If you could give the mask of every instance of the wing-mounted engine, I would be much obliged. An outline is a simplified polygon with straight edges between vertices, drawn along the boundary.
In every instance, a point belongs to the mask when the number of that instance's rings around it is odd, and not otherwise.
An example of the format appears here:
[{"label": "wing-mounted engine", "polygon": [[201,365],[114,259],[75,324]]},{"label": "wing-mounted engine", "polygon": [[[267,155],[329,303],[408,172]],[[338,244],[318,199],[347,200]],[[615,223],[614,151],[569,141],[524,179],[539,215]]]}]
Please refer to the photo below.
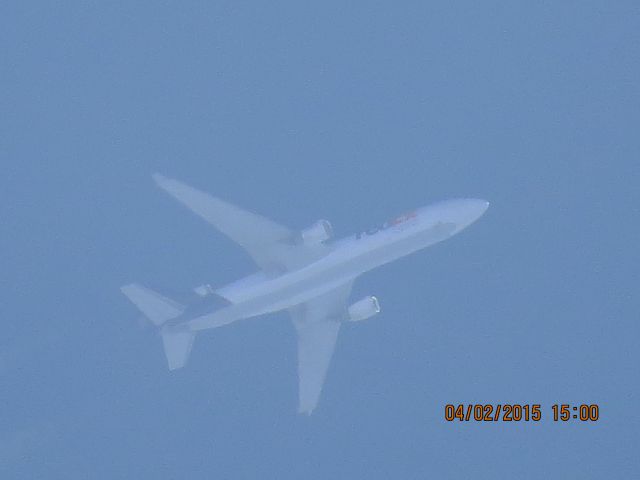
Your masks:
[{"label": "wing-mounted engine", "polygon": [[318,245],[323,243],[333,237],[333,230],[330,222],[326,220],[319,220],[309,227],[301,231],[300,235],[301,241],[304,245]]},{"label": "wing-mounted engine", "polygon": [[355,303],[348,308],[346,320],[354,322],[365,320],[379,313],[380,309],[379,302],[375,296],[368,296]]}]

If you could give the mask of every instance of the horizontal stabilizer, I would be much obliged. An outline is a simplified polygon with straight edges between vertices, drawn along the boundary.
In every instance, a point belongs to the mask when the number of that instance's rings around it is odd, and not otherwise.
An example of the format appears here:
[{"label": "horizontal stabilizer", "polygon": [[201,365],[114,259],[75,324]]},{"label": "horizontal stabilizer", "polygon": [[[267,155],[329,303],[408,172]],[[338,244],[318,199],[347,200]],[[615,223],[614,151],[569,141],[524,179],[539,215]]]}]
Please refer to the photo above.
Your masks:
[{"label": "horizontal stabilizer", "polygon": [[195,332],[186,329],[176,330],[170,327],[164,327],[161,331],[162,338],[169,369],[174,370],[182,367],[186,364],[189,357],[195,336]]},{"label": "horizontal stabilizer", "polygon": [[139,284],[129,284],[120,288],[122,292],[151,322],[157,326],[164,324],[167,321],[180,315],[184,310],[183,306]]}]

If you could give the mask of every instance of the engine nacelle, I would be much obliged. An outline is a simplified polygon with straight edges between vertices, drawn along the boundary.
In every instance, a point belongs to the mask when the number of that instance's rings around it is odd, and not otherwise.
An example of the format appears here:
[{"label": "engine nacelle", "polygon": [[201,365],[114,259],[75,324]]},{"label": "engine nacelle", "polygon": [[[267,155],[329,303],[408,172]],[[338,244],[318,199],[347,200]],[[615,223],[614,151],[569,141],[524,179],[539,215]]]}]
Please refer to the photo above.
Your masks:
[{"label": "engine nacelle", "polygon": [[333,236],[333,230],[329,221],[325,220],[319,220],[306,229],[302,230],[301,235],[300,233],[302,243],[306,245],[318,245],[332,238]]},{"label": "engine nacelle", "polygon": [[375,296],[368,296],[351,305],[348,310],[347,320],[355,322],[365,320],[375,315],[380,312],[379,302]]}]

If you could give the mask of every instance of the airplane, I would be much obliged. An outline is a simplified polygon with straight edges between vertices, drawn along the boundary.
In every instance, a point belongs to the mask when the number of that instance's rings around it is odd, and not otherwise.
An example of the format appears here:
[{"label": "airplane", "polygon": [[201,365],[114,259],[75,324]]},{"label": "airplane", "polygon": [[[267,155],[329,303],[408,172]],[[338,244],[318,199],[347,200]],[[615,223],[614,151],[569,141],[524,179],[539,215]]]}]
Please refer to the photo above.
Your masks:
[{"label": "airplane", "polygon": [[297,334],[299,394],[298,412],[310,415],[317,406],[336,341],[342,323],[363,321],[381,312],[376,296],[368,296],[350,304],[349,299],[354,281],[360,275],[372,269],[449,238],[479,219],[490,205],[482,199],[457,199],[444,201],[405,213],[374,227],[339,240],[334,240],[332,225],[326,220],[319,220],[303,230],[293,230],[259,215],[244,210],[182,183],[156,173],[152,177],[159,187],[245,249],[259,267],[258,272],[217,289],[207,284],[196,287],[193,294],[199,301],[183,305],[137,283],[122,286],[121,290],[158,330],[161,336],[169,370],[179,369],[187,363],[197,331],[220,327],[240,320],[283,310],[288,310]]}]

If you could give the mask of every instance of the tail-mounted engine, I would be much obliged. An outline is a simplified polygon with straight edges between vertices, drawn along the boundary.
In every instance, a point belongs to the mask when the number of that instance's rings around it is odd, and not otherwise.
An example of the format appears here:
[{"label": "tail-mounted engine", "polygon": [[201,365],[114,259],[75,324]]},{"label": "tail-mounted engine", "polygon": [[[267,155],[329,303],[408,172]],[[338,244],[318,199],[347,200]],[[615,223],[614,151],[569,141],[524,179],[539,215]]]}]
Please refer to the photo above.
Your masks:
[{"label": "tail-mounted engine", "polygon": [[333,236],[333,230],[330,222],[326,220],[319,220],[309,227],[303,230],[300,235],[302,243],[306,245],[318,245],[332,238]]},{"label": "tail-mounted engine", "polygon": [[351,305],[348,309],[347,320],[355,322],[365,320],[375,315],[380,312],[379,302],[375,296],[368,296]]}]

